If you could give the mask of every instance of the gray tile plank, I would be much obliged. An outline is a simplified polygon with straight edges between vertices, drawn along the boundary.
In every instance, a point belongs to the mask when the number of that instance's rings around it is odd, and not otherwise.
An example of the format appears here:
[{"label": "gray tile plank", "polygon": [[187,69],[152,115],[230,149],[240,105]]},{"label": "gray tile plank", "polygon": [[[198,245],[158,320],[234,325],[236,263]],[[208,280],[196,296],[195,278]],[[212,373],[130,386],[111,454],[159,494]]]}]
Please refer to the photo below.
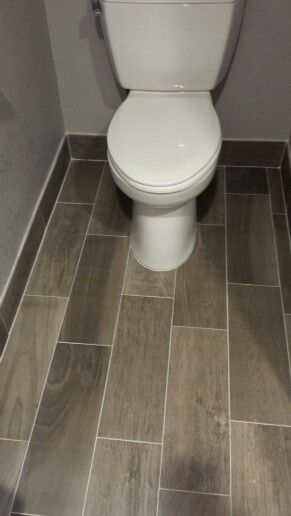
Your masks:
[{"label": "gray tile plank", "polygon": [[277,427],[237,423],[232,423],[232,474],[233,496],[233,514],[239,516],[290,516],[291,502],[291,428]]},{"label": "gray tile plank", "polygon": [[17,497],[13,510],[49,516],[81,515],[94,445],[109,358],[109,351],[108,347],[62,344],[57,346],[33,432],[17,492]]},{"label": "gray tile plank", "polygon": [[102,171],[104,166],[103,162],[80,160],[72,160],[70,166],[61,190],[58,199],[59,202],[84,203],[94,203],[95,198],[100,180]]},{"label": "gray tile plank", "polygon": [[225,331],[174,327],[173,329],[164,439],[161,487],[202,492],[229,494],[229,436],[227,350],[227,335]]},{"label": "gray tile plank", "polygon": [[16,319],[7,345],[7,349],[0,365],[0,436],[17,439],[28,439],[36,412],[46,376],[58,335],[66,304],[64,299],[25,296]]},{"label": "gray tile plank", "polygon": [[101,421],[99,435],[103,436],[146,441],[160,442],[162,438],[163,415],[165,396],[167,365],[172,308],[172,301],[168,299],[133,297],[123,296],[116,339],[111,364]]},{"label": "gray tile plank", "polygon": [[164,271],[162,272],[149,270],[138,263],[131,251],[127,268],[127,271],[125,280],[124,291],[125,294],[131,294],[149,296],[154,296],[169,297],[173,296],[175,275],[175,271]]},{"label": "gray tile plank", "polygon": [[278,285],[278,276],[271,213],[269,199],[267,196],[257,195],[235,195],[227,194],[227,235],[228,257],[228,281],[236,283],[263,284]]},{"label": "gray tile plank", "polygon": [[111,345],[115,326],[128,252],[128,238],[123,238],[88,236],[85,243],[64,321],[61,333],[61,340],[85,343],[94,343]]},{"label": "gray tile plank", "polygon": [[160,445],[133,443],[98,439],[93,465],[85,511],[85,515],[104,516],[154,516],[156,511],[159,476],[160,450]]},{"label": "gray tile plank", "polygon": [[159,516],[230,516],[230,499],[226,496],[220,496],[192,493],[169,491],[161,490],[159,498]]},{"label": "gray tile plank", "polygon": [[223,167],[218,167],[215,175],[209,186],[204,191],[197,199],[197,219],[199,223],[212,224],[225,224],[225,173]]},{"label": "gray tile plank", "polygon": [[107,140],[105,135],[71,134],[68,137],[71,156],[73,159],[102,160],[107,160]]},{"label": "gray tile plank", "polygon": [[177,277],[174,316],[174,324],[181,326],[191,326],[221,328],[226,328],[226,283],[225,260],[225,232],[223,227],[215,226],[199,226],[198,230],[196,246],[191,256],[185,264],[177,270]]},{"label": "gray tile plank", "polygon": [[266,172],[266,168],[252,167],[226,167],[226,192],[229,193],[256,194],[268,194],[268,188]]},{"label": "gray tile plank", "polygon": [[279,288],[238,285],[229,285],[229,328],[230,350],[231,413],[232,419],[259,422],[281,424],[291,424],[291,397],[288,361],[280,294]]},{"label": "gray tile plank", "polygon": [[287,223],[285,215],[274,215],[274,219],[275,233],[278,256],[279,271],[281,283],[281,287],[284,307],[284,311],[287,313],[291,313],[291,257],[289,239]]},{"label": "gray tile plank", "polygon": [[285,214],[285,209],[282,189],[281,180],[281,174],[279,169],[273,169],[269,168],[267,171],[268,180],[269,186],[269,190],[271,199],[272,211],[275,214]]},{"label": "gray tile plank", "polygon": [[106,163],[94,207],[89,228],[89,234],[103,234],[125,236],[129,235],[130,231],[131,215],[132,206],[129,198],[118,189],[111,176],[111,175],[108,163]]},{"label": "gray tile plank", "polygon": [[29,294],[67,296],[69,295],[85,235],[89,220],[91,211],[91,206],[84,205],[57,204],[46,233],[43,243],[36,261],[34,267],[26,292]]},{"label": "gray tile plank", "polygon": [[8,516],[10,512],[15,490],[24,458],[27,444],[25,442],[4,440],[0,440],[0,512],[1,516]]},{"label": "gray tile plank", "polygon": [[9,332],[12,324],[24,291],[34,261],[45,230],[45,222],[42,213],[38,210],[19,258],[12,276],[7,290],[1,304],[1,314],[6,327]]}]

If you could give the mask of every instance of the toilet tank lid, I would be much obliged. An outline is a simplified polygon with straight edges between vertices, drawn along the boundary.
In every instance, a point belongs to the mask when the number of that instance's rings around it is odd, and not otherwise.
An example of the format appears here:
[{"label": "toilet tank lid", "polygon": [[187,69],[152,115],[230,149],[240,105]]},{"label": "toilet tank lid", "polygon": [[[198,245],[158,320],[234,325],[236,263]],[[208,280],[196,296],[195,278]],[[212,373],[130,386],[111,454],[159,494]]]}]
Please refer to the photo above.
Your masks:
[{"label": "toilet tank lid", "polygon": [[185,5],[194,4],[218,4],[220,3],[225,4],[234,3],[238,3],[243,0],[101,0],[107,3],[124,3],[147,4],[181,4]]}]

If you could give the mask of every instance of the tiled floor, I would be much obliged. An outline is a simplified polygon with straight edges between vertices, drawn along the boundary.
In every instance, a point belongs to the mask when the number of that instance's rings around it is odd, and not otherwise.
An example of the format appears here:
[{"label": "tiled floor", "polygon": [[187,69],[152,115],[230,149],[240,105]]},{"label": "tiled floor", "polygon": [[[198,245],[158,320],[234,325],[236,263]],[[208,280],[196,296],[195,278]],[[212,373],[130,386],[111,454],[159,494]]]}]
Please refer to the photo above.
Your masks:
[{"label": "tiled floor", "polygon": [[291,406],[289,361],[286,331],[291,343],[291,260],[286,217],[279,170],[254,167],[218,167],[216,178],[198,202],[198,241],[192,256],[178,271],[159,273],[146,270],[137,263],[129,250],[130,202],[115,189],[106,162],[76,160],[71,163],[32,272],[0,368],[0,515],[19,514],[54,516],[291,516]]}]

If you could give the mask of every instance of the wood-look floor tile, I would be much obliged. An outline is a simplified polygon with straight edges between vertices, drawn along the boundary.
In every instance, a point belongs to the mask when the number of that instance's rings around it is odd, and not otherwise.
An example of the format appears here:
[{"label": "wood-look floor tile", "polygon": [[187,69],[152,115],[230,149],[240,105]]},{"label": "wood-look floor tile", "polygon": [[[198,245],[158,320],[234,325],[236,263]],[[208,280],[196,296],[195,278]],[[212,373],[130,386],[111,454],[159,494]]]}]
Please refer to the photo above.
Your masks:
[{"label": "wood-look floor tile", "polygon": [[159,498],[159,516],[230,516],[230,501],[229,497],[225,496],[206,495],[202,494],[170,491],[161,490]]},{"label": "wood-look floor tile", "polygon": [[291,428],[277,427],[237,423],[232,423],[232,470],[233,516],[290,516],[291,506]]},{"label": "wood-look floor tile", "polygon": [[167,365],[172,308],[172,301],[168,299],[135,297],[123,296],[117,334],[111,364],[101,421],[99,435],[127,439],[160,442],[162,438],[163,415],[165,396]]},{"label": "wood-look floor tile", "polygon": [[0,437],[5,437],[17,439],[28,439],[30,433],[48,369],[56,342],[63,316],[66,304],[64,299],[25,296],[16,319],[7,345],[7,349],[0,365]]},{"label": "wood-look floor tile", "polygon": [[279,169],[273,169],[269,168],[267,171],[269,187],[270,195],[271,196],[272,212],[275,214],[285,214],[285,209],[282,189],[281,180],[281,174]]},{"label": "wood-look floor tile", "polygon": [[22,465],[27,445],[25,442],[4,440],[0,440],[0,512],[1,516],[9,516],[16,486]]},{"label": "wood-look floor tile", "polygon": [[98,440],[93,465],[85,512],[85,516],[155,516],[156,510],[159,475],[160,453],[160,446],[158,445],[106,440]]},{"label": "wood-look floor tile", "polygon": [[89,220],[92,207],[85,205],[57,204],[35,264],[27,290],[27,294],[33,294],[63,296],[68,296],[70,291],[77,265]]},{"label": "wood-look floor tile", "polygon": [[111,345],[113,337],[128,252],[128,238],[88,236],[85,243],[64,321],[61,333],[61,340],[70,342],[93,343]]},{"label": "wood-look floor tile", "polygon": [[290,368],[291,366],[291,315],[285,315],[286,325],[287,336],[289,352],[290,362]]},{"label": "wood-look floor tile", "polygon": [[173,329],[171,354],[164,439],[161,487],[173,489],[191,490],[201,492],[229,494],[229,426],[228,403],[227,342],[226,331],[175,327]]},{"label": "wood-look floor tile", "polygon": [[107,160],[107,140],[105,135],[98,135],[76,134],[71,134],[68,136],[71,156],[73,159],[102,160]]},{"label": "wood-look floor tile", "polygon": [[177,270],[177,277],[174,316],[174,324],[180,326],[191,326],[221,328],[226,328],[226,296],[225,247],[225,232],[223,227],[215,226],[199,226],[198,230],[196,246],[191,256],[185,264]]},{"label": "wood-look floor tile", "polygon": [[85,203],[94,203],[97,190],[100,180],[102,171],[104,166],[103,162],[80,160],[72,160],[68,172],[61,190],[58,200],[60,202]]},{"label": "wood-look floor tile", "polygon": [[227,194],[227,234],[228,256],[228,281],[236,283],[263,284],[274,285],[278,285],[278,276],[271,214],[270,205],[268,196],[256,195],[235,195]]},{"label": "wood-look floor tile", "polygon": [[223,165],[234,166],[248,166],[271,167],[280,167],[282,156],[285,144],[283,141],[249,141],[225,140],[223,142],[219,160],[219,163]]},{"label": "wood-look floor tile", "polygon": [[225,175],[223,167],[218,167],[215,175],[209,186],[204,191],[197,199],[197,218],[199,223],[212,224],[225,224]]},{"label": "wood-look floor tile", "polygon": [[94,445],[109,358],[109,351],[108,347],[64,344],[60,343],[57,347],[39,410],[22,473],[13,510],[49,516],[81,515]]},{"label": "wood-look floor tile", "polygon": [[279,267],[279,271],[281,282],[281,286],[284,308],[285,313],[291,313],[291,259],[289,239],[287,223],[285,215],[274,215],[275,234],[277,247]]},{"label": "wood-look floor tile", "polygon": [[266,172],[266,168],[252,167],[226,167],[226,192],[229,193],[256,194],[268,194],[268,188]]},{"label": "wood-look floor tile", "polygon": [[175,271],[164,271],[162,272],[149,270],[138,263],[131,251],[127,268],[127,271],[125,280],[124,291],[125,294],[132,294],[148,296],[154,296],[169,297],[173,296],[175,275]]},{"label": "wood-look floor tile", "polygon": [[131,219],[132,203],[130,199],[122,192],[118,189],[111,176],[108,163],[106,165],[102,177],[100,185],[95,203],[89,228],[89,234],[102,234],[126,236],[129,235]]},{"label": "wood-look floor tile", "polygon": [[260,287],[241,285],[229,285],[229,328],[230,350],[231,413],[232,419],[239,420],[281,424],[291,424],[291,399],[290,380],[281,301],[279,288],[269,287]]}]

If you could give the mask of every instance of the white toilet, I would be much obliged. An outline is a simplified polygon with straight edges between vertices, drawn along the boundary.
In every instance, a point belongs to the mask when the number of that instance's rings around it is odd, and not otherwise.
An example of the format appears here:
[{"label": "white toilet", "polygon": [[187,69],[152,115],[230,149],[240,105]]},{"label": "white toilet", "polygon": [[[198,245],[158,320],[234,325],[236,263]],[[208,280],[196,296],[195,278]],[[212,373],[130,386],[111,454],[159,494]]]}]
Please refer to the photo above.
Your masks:
[{"label": "white toilet", "polygon": [[131,231],[131,245],[134,256],[145,267],[159,271],[173,269],[185,262],[192,252],[196,236],[196,197],[207,187],[215,173],[222,141],[219,121],[212,103],[210,92],[225,76],[237,41],[245,0],[216,0],[212,2],[205,0],[196,0],[185,3],[174,0],[100,0],[102,26],[117,79],[122,87],[131,91],[114,115],[108,130],[108,158],[113,178],[121,190],[133,200],[133,215]]}]

